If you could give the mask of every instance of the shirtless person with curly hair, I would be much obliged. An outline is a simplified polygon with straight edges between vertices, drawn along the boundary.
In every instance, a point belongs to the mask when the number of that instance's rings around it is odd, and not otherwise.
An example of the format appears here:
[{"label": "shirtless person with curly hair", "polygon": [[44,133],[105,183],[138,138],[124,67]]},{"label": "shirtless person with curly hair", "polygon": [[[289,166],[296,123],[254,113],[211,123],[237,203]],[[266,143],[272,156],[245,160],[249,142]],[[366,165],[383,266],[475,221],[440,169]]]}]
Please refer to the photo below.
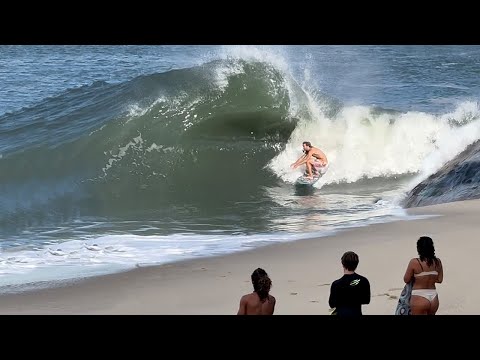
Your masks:
[{"label": "shirtless person with curly hair", "polygon": [[276,298],[269,294],[272,284],[271,280],[265,270],[258,268],[252,273],[251,278],[254,290],[252,293],[242,296],[239,308],[237,315],[273,315],[276,302]]},{"label": "shirtless person with curly hair", "polygon": [[314,173],[323,175],[328,168],[329,163],[326,156],[324,152],[319,149],[315,147],[308,141],[304,141],[302,144],[304,156],[303,154],[296,162],[291,165],[291,168],[294,169],[304,164],[306,165],[306,179],[313,179]]}]

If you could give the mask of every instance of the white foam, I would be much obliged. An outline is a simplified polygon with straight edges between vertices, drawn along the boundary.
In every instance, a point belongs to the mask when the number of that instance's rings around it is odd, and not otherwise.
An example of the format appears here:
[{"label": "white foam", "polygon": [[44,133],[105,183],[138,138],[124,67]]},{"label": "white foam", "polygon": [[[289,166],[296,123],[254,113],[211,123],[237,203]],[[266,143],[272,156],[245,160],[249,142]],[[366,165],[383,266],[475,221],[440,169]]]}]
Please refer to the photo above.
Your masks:
[{"label": "white foam", "polygon": [[269,165],[272,170],[281,176],[284,181],[293,182],[304,169],[291,170],[290,166],[302,153],[301,145],[303,141],[310,141],[325,152],[330,162],[330,169],[315,186],[320,187],[329,183],[354,182],[362,178],[384,177],[412,173],[419,173],[421,178],[430,175],[480,137],[480,112],[477,102],[465,102],[458,105],[454,112],[438,116],[421,112],[409,112],[395,115],[385,113],[375,114],[372,107],[364,106],[348,106],[342,109],[334,119],[326,118],[323,111],[311,104],[314,121],[301,120],[293,132],[284,150],[273,159]]},{"label": "white foam", "polygon": [[124,156],[128,153],[130,149],[135,150],[142,151],[144,142],[140,132],[139,135],[132,139],[126,145],[118,147],[118,153],[114,153],[112,150],[110,153],[111,156],[107,162],[107,163],[102,169],[105,177],[109,169],[117,162],[121,161]]},{"label": "white foam", "polygon": [[167,236],[143,236],[127,235],[109,235],[79,240],[73,240],[28,250],[23,249],[0,252],[0,285],[10,285],[35,281],[58,280],[95,275],[147,265],[159,264],[194,257],[228,253],[238,250],[247,249],[250,244],[260,241],[265,242],[285,241],[307,236],[303,234],[293,235],[272,234],[252,236],[246,235],[239,235],[233,236],[212,234],[208,235],[178,234]]},{"label": "white foam", "polygon": [[130,122],[136,118],[141,117],[148,113],[148,112],[152,110],[152,108],[159,104],[164,103],[168,102],[167,101],[164,96],[160,96],[160,97],[156,99],[153,103],[147,106],[143,106],[143,107],[136,103],[128,105],[126,110],[127,112],[127,119],[126,123]]},{"label": "white foam", "polygon": [[[423,159],[418,176],[411,181],[409,188],[413,187],[426,178],[440,169],[446,163],[452,159],[466,148],[470,144],[474,142],[480,138],[480,110],[478,102],[464,102],[457,107],[454,112],[442,115],[438,121],[443,125],[440,130],[435,135],[435,150],[430,153]],[[455,124],[453,127],[447,124]]]},{"label": "white foam", "polygon": [[266,46],[244,45],[237,45],[233,46],[229,45],[227,46],[223,46],[218,53],[218,56],[223,59],[241,59],[249,61],[253,61],[264,62],[272,65],[279,70],[285,72],[289,72],[289,66],[286,57],[287,52],[283,46],[275,45]]}]

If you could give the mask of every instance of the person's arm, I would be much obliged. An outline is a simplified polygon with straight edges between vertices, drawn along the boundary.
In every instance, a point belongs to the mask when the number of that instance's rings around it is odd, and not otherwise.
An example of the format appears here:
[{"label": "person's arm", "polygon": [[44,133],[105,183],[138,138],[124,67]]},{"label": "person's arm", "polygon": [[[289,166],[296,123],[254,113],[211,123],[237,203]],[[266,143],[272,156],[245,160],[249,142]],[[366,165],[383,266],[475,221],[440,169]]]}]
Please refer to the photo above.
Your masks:
[{"label": "person's arm", "polygon": [[411,259],[407,267],[406,271],[404,275],[404,282],[408,284],[412,279],[414,275],[413,264],[411,263],[415,260],[413,259]]},{"label": "person's arm", "polygon": [[437,278],[436,283],[442,283],[443,281],[443,266],[439,258],[438,260],[439,264],[438,269],[438,274]]},{"label": "person's arm", "polygon": [[276,302],[276,299],[273,295],[272,297],[272,315],[274,314]]},{"label": "person's arm", "polygon": [[364,290],[362,294],[361,303],[364,304],[369,304],[371,299],[371,295],[370,284],[368,280],[368,279],[365,278],[365,281]]},{"label": "person's arm", "polygon": [[242,296],[241,300],[240,301],[239,309],[237,313],[237,315],[246,315],[247,303],[247,301],[246,296]]},{"label": "person's arm", "polygon": [[308,153],[301,158],[295,163],[294,168],[298,167],[299,166],[304,164],[311,159],[313,150],[310,150]]},{"label": "person's arm", "polygon": [[337,288],[335,282],[333,282],[331,286],[329,300],[329,304],[330,308],[335,308],[337,305]]},{"label": "person's arm", "polygon": [[306,158],[307,154],[305,154],[301,156],[296,162],[291,165],[292,168],[295,168],[299,166],[301,161],[305,158]]}]

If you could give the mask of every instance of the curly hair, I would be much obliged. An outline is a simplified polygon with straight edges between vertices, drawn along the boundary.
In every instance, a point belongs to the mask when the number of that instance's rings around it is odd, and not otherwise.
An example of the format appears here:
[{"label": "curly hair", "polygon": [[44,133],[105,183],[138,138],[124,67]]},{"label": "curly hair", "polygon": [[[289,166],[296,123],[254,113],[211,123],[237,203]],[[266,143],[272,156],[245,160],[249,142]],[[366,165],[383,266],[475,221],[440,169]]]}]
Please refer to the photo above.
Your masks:
[{"label": "curly hair", "polygon": [[254,292],[256,292],[260,298],[261,302],[265,302],[268,297],[272,284],[272,282],[265,270],[261,269],[262,268],[258,268],[252,273],[251,278],[254,289]]},{"label": "curly hair", "polygon": [[417,251],[419,255],[421,261],[425,261],[426,262],[428,266],[432,266],[435,261],[435,265],[439,266],[439,261],[437,257],[435,255],[435,250],[434,246],[433,241],[430,237],[424,236],[423,236],[418,239],[417,244]]}]

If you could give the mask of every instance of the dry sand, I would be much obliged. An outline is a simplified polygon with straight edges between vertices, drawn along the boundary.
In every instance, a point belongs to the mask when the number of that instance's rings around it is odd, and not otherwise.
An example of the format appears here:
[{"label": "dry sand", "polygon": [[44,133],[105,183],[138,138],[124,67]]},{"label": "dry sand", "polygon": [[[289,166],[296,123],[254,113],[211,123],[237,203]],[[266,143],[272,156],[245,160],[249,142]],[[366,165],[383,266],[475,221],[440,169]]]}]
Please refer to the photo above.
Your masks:
[{"label": "dry sand", "polygon": [[476,233],[480,222],[480,199],[411,209],[407,212],[413,214],[441,215],[417,220],[399,221],[345,230],[331,236],[271,245],[230,255],[191,260],[87,279],[68,286],[0,296],[0,314],[236,314],[241,295],[252,291],[250,275],[255,268],[262,267],[268,272],[273,282],[271,294],[277,298],[276,314],[328,314],[328,299],[331,282],[343,275],[340,258],[345,251],[352,250],[359,254],[360,262],[357,272],[370,279],[372,293],[371,304],[363,306],[363,314],[393,314],[402,288],[404,271],[410,259],[416,256],[416,240],[423,235],[431,236],[435,243],[436,255],[442,259],[444,270],[444,282],[437,286],[440,303],[438,314],[480,314],[480,288],[466,283],[477,271],[477,262],[480,246]]}]

